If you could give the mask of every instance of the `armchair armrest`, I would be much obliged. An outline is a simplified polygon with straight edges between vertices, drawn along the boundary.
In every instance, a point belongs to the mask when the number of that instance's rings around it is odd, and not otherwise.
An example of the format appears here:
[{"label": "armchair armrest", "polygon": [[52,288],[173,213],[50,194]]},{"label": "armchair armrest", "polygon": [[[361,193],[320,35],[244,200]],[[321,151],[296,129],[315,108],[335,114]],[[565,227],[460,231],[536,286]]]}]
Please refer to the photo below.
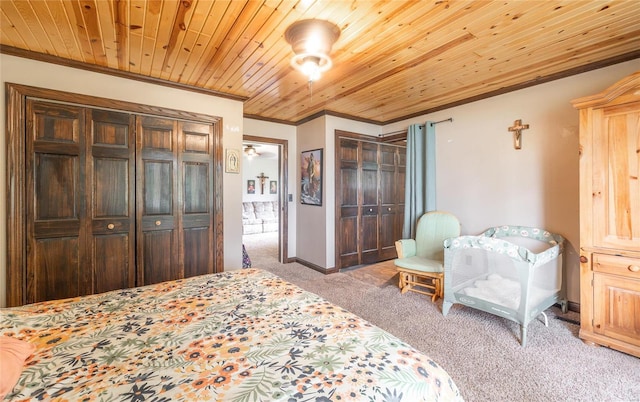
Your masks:
[{"label": "armchair armrest", "polygon": [[398,258],[404,258],[411,257],[416,255],[416,241],[413,239],[400,239],[395,242],[396,251],[397,251]]}]

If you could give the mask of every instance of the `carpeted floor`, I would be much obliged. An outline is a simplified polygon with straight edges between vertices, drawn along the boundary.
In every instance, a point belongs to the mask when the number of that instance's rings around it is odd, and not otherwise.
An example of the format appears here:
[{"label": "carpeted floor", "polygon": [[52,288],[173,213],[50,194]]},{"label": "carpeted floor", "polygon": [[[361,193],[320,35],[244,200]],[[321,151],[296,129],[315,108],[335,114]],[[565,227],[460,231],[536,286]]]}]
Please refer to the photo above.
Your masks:
[{"label": "carpeted floor", "polygon": [[322,274],[296,263],[284,264],[277,263],[277,234],[243,236],[243,240],[255,268],[265,269],[358,315],[393,334],[432,358],[448,371],[468,401],[640,401],[640,359],[607,348],[588,346],[577,337],[579,314],[571,313],[563,316],[558,308],[547,309],[549,328],[537,319],[528,326],[527,346],[523,348],[519,343],[519,326],[511,321],[465,307],[454,305],[446,318],[441,314],[441,300],[433,304],[428,297],[410,292],[404,295],[400,294],[392,261],[329,275]]}]

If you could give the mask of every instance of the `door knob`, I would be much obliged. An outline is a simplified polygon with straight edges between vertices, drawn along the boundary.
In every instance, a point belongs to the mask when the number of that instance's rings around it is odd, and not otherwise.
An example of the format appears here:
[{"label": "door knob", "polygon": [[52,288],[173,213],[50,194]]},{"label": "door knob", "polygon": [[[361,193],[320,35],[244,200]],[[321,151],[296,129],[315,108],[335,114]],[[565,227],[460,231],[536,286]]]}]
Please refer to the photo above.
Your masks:
[{"label": "door knob", "polygon": [[161,221],[160,220],[157,220],[156,222],[155,220],[155,224],[156,226],[160,226],[161,225]]},{"label": "door knob", "polygon": [[107,229],[112,230],[114,229],[115,225],[112,223],[111,223],[107,225]]},{"label": "door knob", "polygon": [[639,272],[640,270],[640,266],[636,265],[632,265],[628,266],[629,271],[634,272]]}]

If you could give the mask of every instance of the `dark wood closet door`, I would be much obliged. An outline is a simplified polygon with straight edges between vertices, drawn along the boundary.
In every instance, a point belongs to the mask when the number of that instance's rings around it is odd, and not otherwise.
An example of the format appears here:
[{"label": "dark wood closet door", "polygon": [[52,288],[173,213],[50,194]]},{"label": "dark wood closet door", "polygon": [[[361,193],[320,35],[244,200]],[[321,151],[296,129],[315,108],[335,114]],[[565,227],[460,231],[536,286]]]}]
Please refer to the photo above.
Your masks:
[{"label": "dark wood closet door", "polygon": [[26,303],[77,296],[91,293],[91,276],[89,270],[83,270],[88,261],[86,250],[85,233],[87,228],[85,210],[84,195],[85,146],[83,133],[85,118],[82,108],[27,99],[26,108],[26,193],[26,240],[27,244],[26,285]]},{"label": "dark wood closet door", "polygon": [[338,189],[339,193],[339,208],[338,227],[336,233],[339,263],[341,267],[348,267],[360,264],[359,227],[360,214],[359,199],[359,157],[359,143],[353,140],[340,138],[337,159],[339,164],[338,175],[339,185]]},{"label": "dark wood closet door", "polygon": [[402,146],[379,143],[356,136],[342,137],[336,135],[336,170],[337,174],[336,197],[336,265],[340,268],[373,263],[397,257],[395,247],[395,241],[401,238],[404,212],[404,201],[406,148]]},{"label": "dark wood closet door", "polygon": [[180,221],[179,216],[177,171],[178,135],[178,124],[176,120],[144,116],[138,116],[136,125],[137,129],[136,151],[137,167],[136,181],[137,191],[137,286],[146,285],[180,278],[184,275],[179,254],[179,243]]},{"label": "dark wood closet door", "polygon": [[179,203],[182,207],[180,213],[182,221],[182,229],[180,237],[184,270],[184,278],[214,272],[214,227],[213,223],[214,215],[213,185],[214,167],[212,126],[208,124],[185,122],[179,122],[178,129],[180,152],[178,157],[181,174]]},{"label": "dark wood closet door", "polygon": [[361,142],[362,155],[361,174],[361,222],[360,226],[361,242],[361,263],[373,263],[379,261],[379,201],[378,187],[379,175],[378,148],[378,144],[366,142]]},{"label": "dark wood closet door", "polygon": [[[12,84],[7,84],[7,302],[9,306],[80,296],[203,274],[223,271],[222,166],[221,119],[217,117]],[[151,111],[162,115],[155,117],[147,115]]]},{"label": "dark wood closet door", "polygon": [[397,257],[395,246],[395,241],[398,240],[396,226],[398,210],[397,186],[399,185],[397,173],[397,147],[384,145],[380,145],[379,160],[380,158],[380,167],[379,171],[380,177],[380,229],[379,260],[385,260]]},{"label": "dark wood closet door", "polygon": [[89,268],[93,273],[93,293],[98,293],[135,286],[135,127],[133,114],[99,110],[88,110],[89,124],[87,128],[90,158],[87,158],[86,200],[88,221],[87,233],[89,244]]},{"label": "dark wood closet door", "polygon": [[[396,156],[397,160],[396,172],[397,171],[395,184],[395,202],[396,208],[394,234],[395,240],[402,239],[402,235],[404,220],[405,198],[406,174],[406,148],[402,147],[398,147]],[[392,258],[397,258],[397,253],[396,255]]]}]

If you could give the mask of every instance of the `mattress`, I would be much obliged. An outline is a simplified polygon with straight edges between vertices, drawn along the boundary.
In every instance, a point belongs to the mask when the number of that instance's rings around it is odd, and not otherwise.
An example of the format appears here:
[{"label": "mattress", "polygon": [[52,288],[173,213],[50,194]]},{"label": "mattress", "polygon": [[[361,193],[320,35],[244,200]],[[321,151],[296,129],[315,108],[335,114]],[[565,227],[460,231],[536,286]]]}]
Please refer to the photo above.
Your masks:
[{"label": "mattress", "polygon": [[351,313],[270,273],[255,269],[244,269],[77,298],[40,303],[2,310],[0,335],[11,336],[35,344],[36,352],[29,358],[17,384],[8,397],[17,400],[82,400],[189,401],[200,400],[249,401],[403,400],[407,401],[462,400],[454,381],[437,363],[394,336]]}]

